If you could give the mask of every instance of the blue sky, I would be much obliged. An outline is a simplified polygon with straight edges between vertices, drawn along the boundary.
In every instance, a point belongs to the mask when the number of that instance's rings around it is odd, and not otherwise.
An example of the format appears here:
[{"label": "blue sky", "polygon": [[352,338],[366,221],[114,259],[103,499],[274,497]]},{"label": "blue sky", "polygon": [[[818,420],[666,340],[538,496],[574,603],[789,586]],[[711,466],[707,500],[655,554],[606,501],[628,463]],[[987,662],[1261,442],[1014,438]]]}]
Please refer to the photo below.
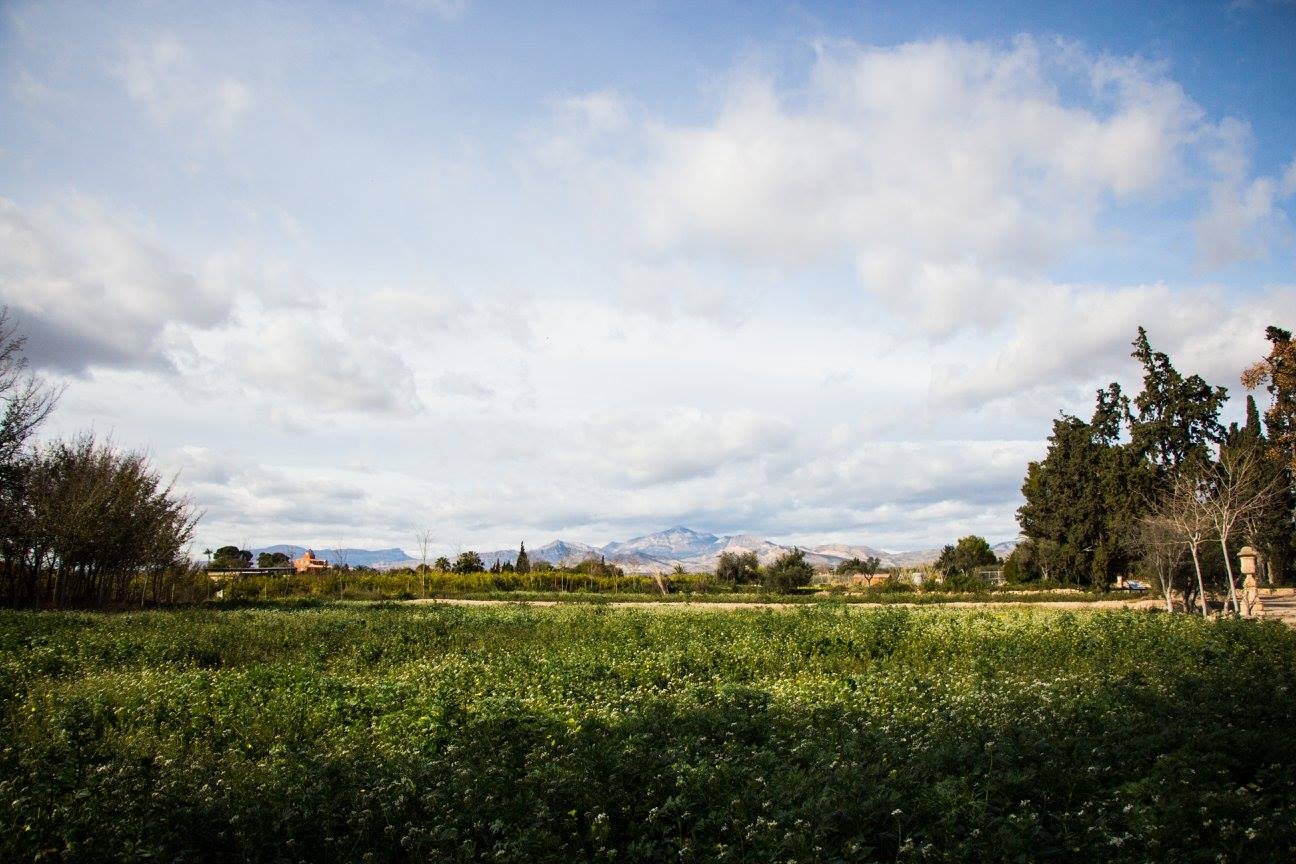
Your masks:
[{"label": "blue sky", "polygon": [[1105,4],[508,4],[393,0],[375,4],[5,4],[0,23],[0,297],[29,332],[32,361],[67,388],[51,437],[90,427],[149,450],[206,512],[200,542],[411,545],[414,530],[430,527],[445,551],[565,537],[599,543],[681,522],[716,532],[752,531],[790,542],[853,541],[900,549],[936,545],[970,532],[1009,539],[1026,461],[1037,456],[1058,409],[1086,414],[1096,386],[1137,380],[1127,349],[1138,323],[1185,368],[1232,388],[1243,365],[1263,352],[1265,324],[1295,322],[1296,4],[1287,3]]}]

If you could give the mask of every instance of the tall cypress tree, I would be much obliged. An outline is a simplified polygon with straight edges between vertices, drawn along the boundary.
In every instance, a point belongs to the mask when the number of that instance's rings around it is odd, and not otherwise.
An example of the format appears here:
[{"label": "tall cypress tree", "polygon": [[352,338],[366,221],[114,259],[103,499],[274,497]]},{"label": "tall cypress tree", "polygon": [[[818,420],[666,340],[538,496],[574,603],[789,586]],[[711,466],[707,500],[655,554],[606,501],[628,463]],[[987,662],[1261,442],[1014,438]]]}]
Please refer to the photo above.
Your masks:
[{"label": "tall cypress tree", "polygon": [[1140,326],[1131,355],[1143,365],[1143,389],[1131,401],[1116,382],[1097,392],[1094,414],[1089,423],[1065,414],[1055,421],[1045,459],[1030,463],[1022,491],[1025,501],[1017,515],[1024,534],[1052,557],[1048,569],[1062,579],[1104,588],[1132,568],[1134,528],[1152,500],[1177,471],[1201,468],[1211,463],[1211,445],[1224,439],[1224,431],[1217,417],[1227,396],[1225,388],[1209,386],[1199,375],[1182,376],[1165,353],[1153,350],[1145,330]]},{"label": "tall cypress tree", "polygon": [[1106,391],[1100,391],[1093,421],[1088,423],[1067,414],[1055,420],[1045,459],[1030,463],[1022,491],[1025,501],[1017,513],[1024,535],[1041,543],[1040,550],[1048,550],[1047,569],[1061,579],[1104,589],[1129,568],[1133,556],[1129,540],[1140,509],[1148,474],[1134,449],[1115,440],[1120,428],[1118,420],[1113,423],[1112,409],[1120,400],[1119,388],[1114,384]]},{"label": "tall cypress tree", "polygon": [[1293,518],[1293,498],[1290,472],[1280,451],[1268,441],[1261,424],[1260,415],[1253,396],[1247,395],[1246,423],[1241,427],[1231,424],[1222,447],[1232,450],[1250,450],[1259,461],[1262,468],[1255,478],[1257,488],[1268,491],[1269,495],[1266,505],[1251,517],[1243,527],[1245,542],[1253,544],[1259,551],[1271,581],[1282,581],[1293,560],[1293,551],[1296,547]]},{"label": "tall cypress tree", "polygon": [[525,548],[525,543],[521,542],[520,549],[516,560],[515,567],[516,572],[522,574],[529,573],[531,569],[528,555]]},{"label": "tall cypress tree", "polygon": [[1134,410],[1127,413],[1131,443],[1154,468],[1159,480],[1165,481],[1171,473],[1190,463],[1202,468],[1211,460],[1211,445],[1223,441],[1224,429],[1217,418],[1228,397],[1225,387],[1212,387],[1196,374],[1186,377],[1177,371],[1165,353],[1153,350],[1145,329],[1139,326],[1132,356],[1144,366],[1143,389],[1133,401]]}]

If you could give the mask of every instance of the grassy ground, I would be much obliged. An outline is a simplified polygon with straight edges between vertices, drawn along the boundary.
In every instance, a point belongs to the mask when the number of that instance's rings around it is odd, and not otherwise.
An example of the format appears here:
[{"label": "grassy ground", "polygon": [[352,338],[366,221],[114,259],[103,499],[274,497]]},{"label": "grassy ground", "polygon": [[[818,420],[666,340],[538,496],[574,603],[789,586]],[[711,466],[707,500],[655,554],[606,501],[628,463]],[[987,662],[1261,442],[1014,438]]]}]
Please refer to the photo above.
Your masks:
[{"label": "grassy ground", "polygon": [[781,613],[753,610],[664,615],[589,607],[318,606],[117,614],[1,613],[0,626],[0,860],[383,861],[427,860],[574,861],[1004,861],[1291,860],[1296,846],[1296,633],[1278,624],[1127,612],[856,610],[817,606]]}]

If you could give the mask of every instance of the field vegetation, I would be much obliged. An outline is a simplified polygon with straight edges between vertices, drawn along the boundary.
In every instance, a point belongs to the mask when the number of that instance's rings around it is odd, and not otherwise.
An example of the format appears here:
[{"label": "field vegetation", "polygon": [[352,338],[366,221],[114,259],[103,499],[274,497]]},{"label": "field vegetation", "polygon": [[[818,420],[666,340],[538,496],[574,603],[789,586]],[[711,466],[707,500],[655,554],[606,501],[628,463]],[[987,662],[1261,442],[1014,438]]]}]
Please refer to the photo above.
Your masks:
[{"label": "field vegetation", "polygon": [[339,861],[1291,861],[1296,835],[1296,633],[1273,623],[1147,613],[970,612],[813,606],[794,611],[654,613],[596,608],[351,606],[300,604],[296,607],[125,613],[0,612],[0,860]]},{"label": "field vegetation", "polygon": [[317,600],[409,600],[426,598],[485,599],[509,601],[538,600],[584,603],[608,603],[617,601],[799,603],[830,601],[850,603],[936,603],[958,601],[1010,601],[1017,602],[1129,600],[1129,592],[1103,592],[1045,583],[991,585],[979,580],[932,582],[919,586],[897,579],[879,582],[871,587],[839,582],[803,586],[774,592],[760,582],[729,584],[708,573],[680,573],[657,578],[644,575],[602,576],[579,571],[556,569],[526,574],[481,572],[464,574],[411,568],[382,571],[358,568],[321,570],[307,574],[244,574],[219,576],[205,589],[214,602]]}]

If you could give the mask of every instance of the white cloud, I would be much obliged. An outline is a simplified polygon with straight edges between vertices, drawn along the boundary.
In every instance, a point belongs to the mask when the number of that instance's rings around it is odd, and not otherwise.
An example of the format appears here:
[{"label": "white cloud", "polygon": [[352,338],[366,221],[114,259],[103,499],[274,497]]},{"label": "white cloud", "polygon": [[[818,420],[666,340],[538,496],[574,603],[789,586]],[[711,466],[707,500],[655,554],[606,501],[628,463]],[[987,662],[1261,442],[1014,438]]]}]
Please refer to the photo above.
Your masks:
[{"label": "white cloud", "polygon": [[668,483],[710,476],[719,470],[756,459],[783,449],[792,441],[793,431],[785,421],[748,410],[712,413],[693,408],[681,408],[658,417],[604,416],[594,418],[585,430],[589,445],[586,453],[604,465],[606,470],[636,484]]},{"label": "white cloud", "polygon": [[75,373],[96,365],[127,367],[171,365],[170,350],[175,347],[179,326],[212,327],[228,318],[232,295],[196,277],[167,251],[151,233],[89,199],[74,199],[63,206],[28,212],[12,201],[0,198],[0,301],[10,306],[29,335],[29,353],[35,363]]},{"label": "white cloud", "polygon": [[573,114],[590,129],[601,132],[617,132],[626,128],[629,117],[627,109],[620,97],[609,91],[599,91],[566,98],[558,101],[560,108]]},{"label": "white cloud", "polygon": [[166,125],[196,122],[213,132],[228,134],[236,129],[253,104],[255,95],[249,85],[233,76],[214,76],[199,67],[188,48],[173,34],[165,33],[147,41],[126,45],[125,56],[116,71],[131,99],[144,106],[156,122]]},{"label": "white cloud", "polygon": [[460,325],[476,310],[457,292],[432,288],[420,290],[403,290],[381,289],[368,292],[349,318],[359,330],[367,335],[386,340],[406,340],[423,343],[434,339]]},{"label": "white cloud", "polygon": [[319,409],[336,412],[374,413],[409,416],[423,409],[411,373],[400,354],[381,344],[370,340],[359,342],[338,337],[309,318],[303,316],[265,323],[249,340],[231,339],[229,363],[246,382],[273,398],[292,400],[307,413]]},{"label": "white cloud", "polygon": [[440,374],[433,382],[433,386],[437,391],[445,394],[473,399],[488,399],[494,395],[494,391],[482,383],[474,376],[465,373],[452,371]]},{"label": "white cloud", "polygon": [[1243,297],[1208,288],[1173,290],[1163,283],[1119,288],[1038,283],[1004,313],[1011,322],[1003,339],[975,343],[962,362],[942,364],[933,369],[932,400],[966,408],[1001,398],[1044,400],[1057,405],[1078,385],[1098,385],[1115,378],[1130,380],[1135,369],[1127,355],[1139,325],[1148,327],[1154,346],[1170,354],[1184,374],[1201,373],[1212,383],[1235,389],[1240,370],[1264,352],[1264,329],[1277,309],[1296,307],[1296,288],[1277,288],[1254,297]]},{"label": "white cloud", "polygon": [[1207,157],[1216,175],[1210,186],[1208,207],[1198,218],[1195,225],[1201,261],[1208,267],[1216,268],[1235,263],[1264,259],[1278,245],[1292,246],[1294,234],[1282,202],[1296,194],[1296,158],[1291,162],[1280,176],[1251,177],[1250,129],[1234,119],[1221,124],[1217,140]]},{"label": "white cloud", "polygon": [[[591,189],[600,222],[619,219],[627,257],[661,261],[716,262],[750,271],[769,264],[786,271],[834,261],[854,261],[862,288],[931,338],[947,339],[964,330],[993,330],[1025,302],[1051,268],[1081,245],[1105,242],[1105,216],[1112,206],[1186,199],[1201,189],[1192,174],[1203,167],[1211,179],[1208,205],[1199,222],[1200,255],[1212,266],[1263,255],[1283,236],[1285,218],[1276,205],[1296,181],[1296,166],[1284,178],[1250,177],[1250,128],[1228,117],[1216,123],[1158,66],[1130,58],[1090,55],[1074,44],[1023,37],[1006,46],[937,39],[882,49],[841,42],[820,45],[807,83],[793,88],[758,74],[739,72],[725,92],[723,106],[713,119],[689,125],[655,121],[630,122],[620,101],[605,111],[576,110],[565,101],[552,129],[535,144],[539,158],[566,171],[574,186]],[[604,94],[593,94],[579,105],[603,105]],[[616,117],[616,124],[592,122],[590,115]],[[712,291],[725,291],[724,280],[712,279]],[[691,291],[681,287],[672,296],[687,299]],[[681,305],[658,299],[659,309]]]},{"label": "white cloud", "polygon": [[[652,130],[658,153],[631,191],[645,240],[656,248],[701,247],[732,251],[751,258],[795,263],[838,252],[857,255],[886,251],[920,262],[948,263],[974,256],[980,261],[1031,267],[1050,261],[1062,247],[1085,235],[1104,196],[1127,196],[1153,189],[1175,169],[1200,120],[1200,109],[1172,82],[1139,63],[1087,58],[1075,48],[1022,38],[1005,50],[982,44],[939,41],[882,49],[843,43],[823,46],[805,90],[786,94],[770,79],[740,77],[715,122],[694,127],[660,126]],[[1084,99],[1064,98],[1063,90],[1081,87],[1089,94]]]}]

